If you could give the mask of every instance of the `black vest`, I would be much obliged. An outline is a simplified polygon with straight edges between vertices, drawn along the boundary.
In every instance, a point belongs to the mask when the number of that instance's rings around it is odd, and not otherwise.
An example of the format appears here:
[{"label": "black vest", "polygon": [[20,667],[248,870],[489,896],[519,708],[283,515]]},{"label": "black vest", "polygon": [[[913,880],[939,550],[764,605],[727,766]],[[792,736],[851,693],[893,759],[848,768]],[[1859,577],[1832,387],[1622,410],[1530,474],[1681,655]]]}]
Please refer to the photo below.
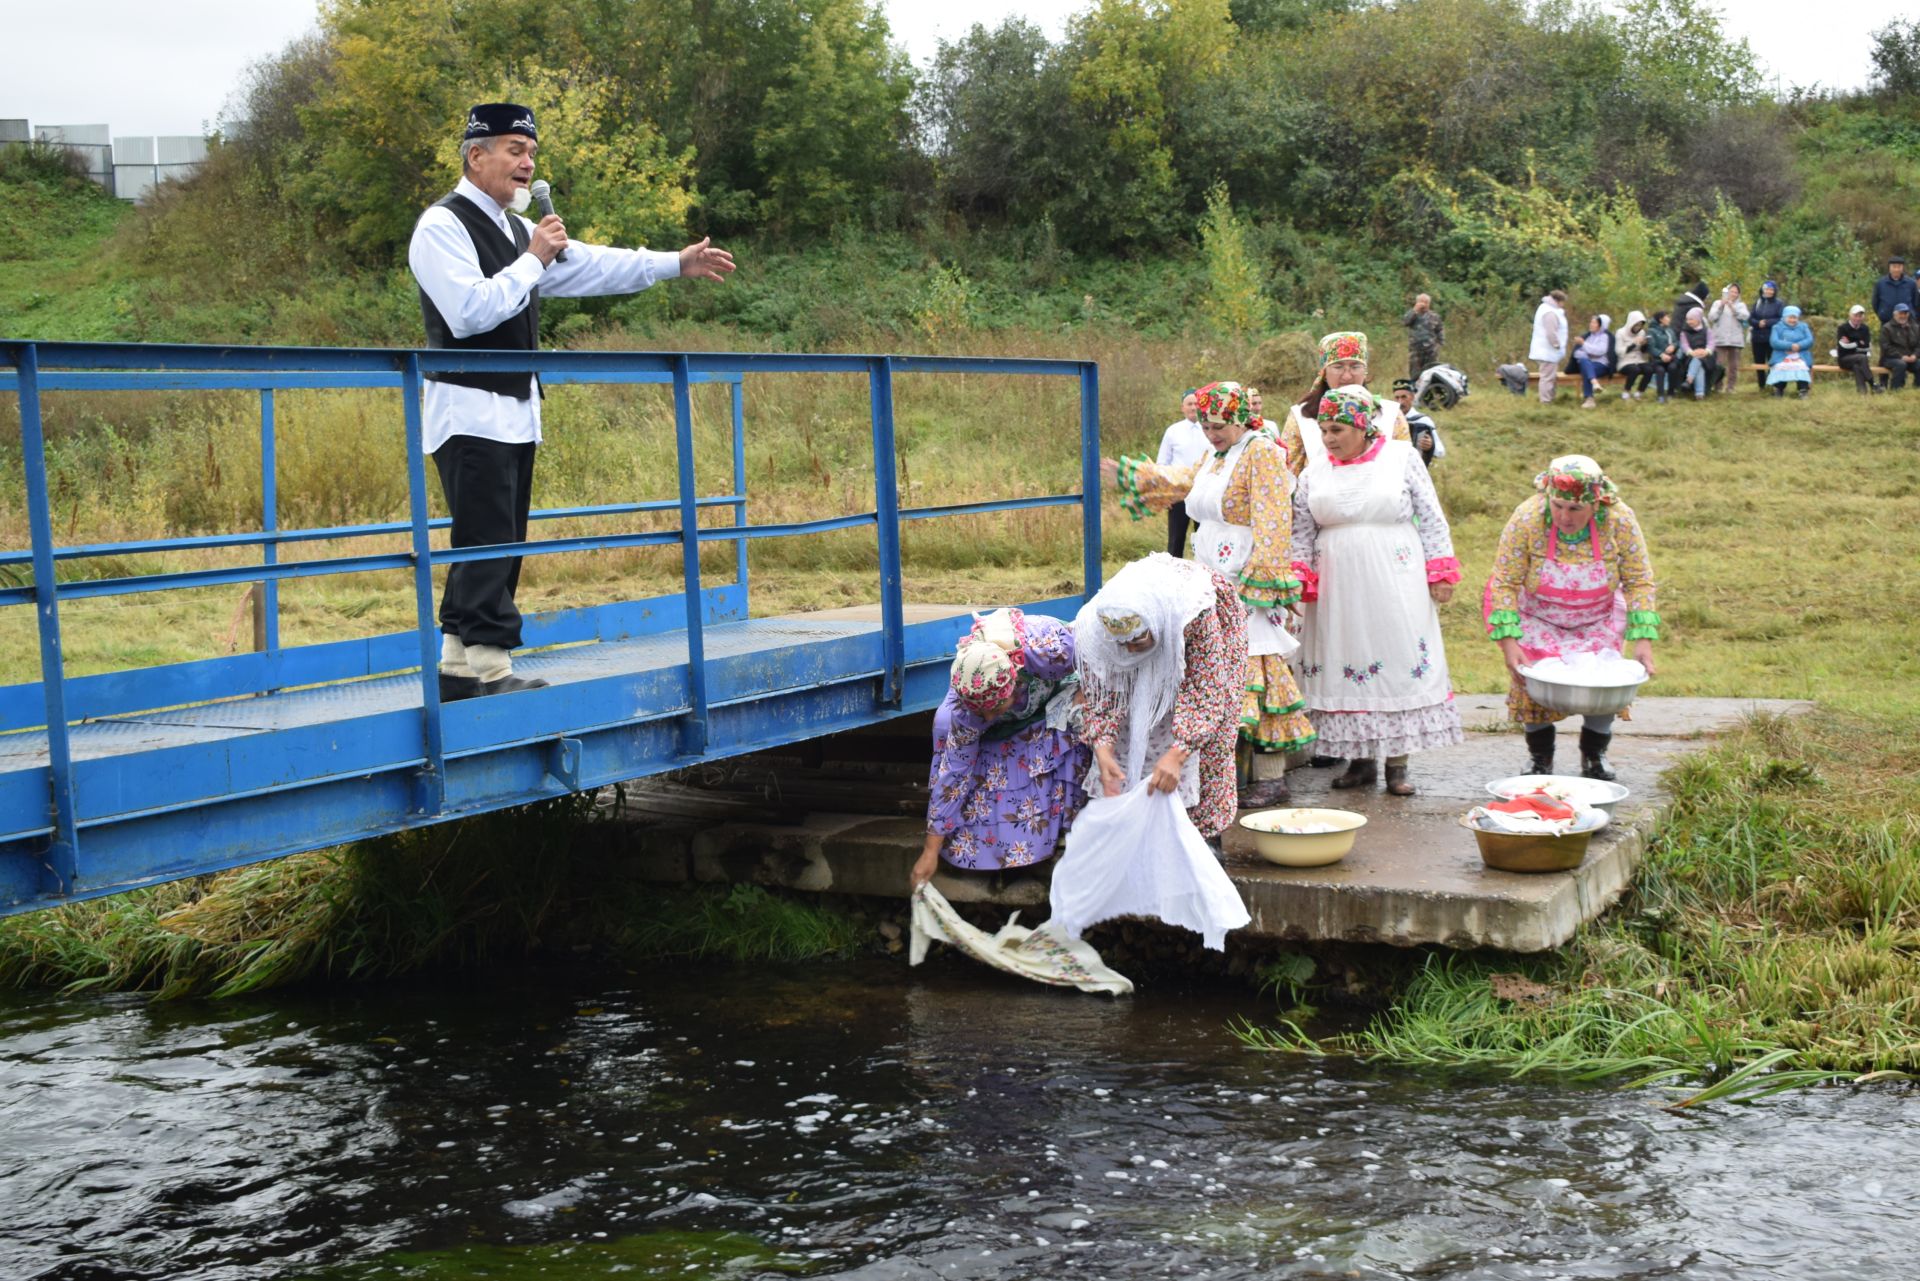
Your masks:
[{"label": "black vest", "polygon": [[[522,310],[490,330],[462,338],[455,337],[443,316],[423,289],[419,291],[428,348],[532,351],[538,348],[539,290],[532,289]],[[455,191],[436,204],[454,214],[468,230],[483,275],[492,278],[524,253],[530,238],[520,220],[508,214],[511,239],[470,199]],[[526,400],[538,383],[537,377],[522,373],[431,373],[424,376],[429,380],[460,385]]]}]

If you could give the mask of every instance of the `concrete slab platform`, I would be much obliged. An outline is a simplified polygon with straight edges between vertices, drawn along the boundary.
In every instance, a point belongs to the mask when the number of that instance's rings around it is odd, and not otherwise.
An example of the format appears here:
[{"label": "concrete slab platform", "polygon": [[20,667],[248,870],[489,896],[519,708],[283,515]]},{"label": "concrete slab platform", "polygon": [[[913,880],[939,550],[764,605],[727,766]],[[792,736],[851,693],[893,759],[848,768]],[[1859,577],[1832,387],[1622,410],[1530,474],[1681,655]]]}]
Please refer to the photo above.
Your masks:
[{"label": "concrete slab platform", "polygon": [[[1460,698],[1466,742],[1413,758],[1414,798],[1332,791],[1337,769],[1295,769],[1288,774],[1295,804],[1351,809],[1369,818],[1351,854],[1340,863],[1317,869],[1280,868],[1259,859],[1245,830],[1235,827],[1224,840],[1228,868],[1253,918],[1244,935],[1272,940],[1333,941],[1535,952],[1559,947],[1614,902],[1627,887],[1669,803],[1659,776],[1682,756],[1753,713],[1799,714],[1813,705],[1793,700],[1646,699],[1636,706],[1634,722],[1619,722],[1610,757],[1630,795],[1572,873],[1526,875],[1486,869],[1459,817],[1486,798],[1487,782],[1524,771],[1526,750],[1497,695]],[[809,891],[902,898],[925,828],[918,818],[816,813],[800,824],[650,817],[642,793],[629,802],[628,819],[643,829],[635,843],[658,880],[747,881]],[[1000,877],[943,870],[935,882],[951,901],[1045,910],[1051,863]],[[1559,763],[1563,774],[1577,772],[1577,720],[1563,723]],[[1278,758],[1262,758],[1262,777],[1279,768]]]}]

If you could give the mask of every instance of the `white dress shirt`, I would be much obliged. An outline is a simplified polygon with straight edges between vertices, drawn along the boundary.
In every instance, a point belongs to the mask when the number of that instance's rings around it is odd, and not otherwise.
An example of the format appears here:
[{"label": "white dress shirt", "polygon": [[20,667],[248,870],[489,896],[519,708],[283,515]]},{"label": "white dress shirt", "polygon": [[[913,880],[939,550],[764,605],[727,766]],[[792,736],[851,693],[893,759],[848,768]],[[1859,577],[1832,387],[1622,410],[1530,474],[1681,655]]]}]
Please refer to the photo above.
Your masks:
[{"label": "white dress shirt", "polygon": [[1164,432],[1157,460],[1158,465],[1165,467],[1182,466],[1199,461],[1213,451],[1198,423],[1183,418],[1169,425]]},{"label": "white dress shirt", "polygon": [[[436,204],[420,215],[408,249],[411,272],[457,338],[486,332],[523,310],[535,285],[545,297],[579,297],[637,292],[679,274],[679,255],[673,252],[618,249],[569,240],[566,261],[545,265],[529,250],[490,279],[482,273],[470,232],[455,214]],[[454,433],[509,443],[541,442],[540,399],[537,392],[525,400],[452,383],[427,381],[423,391],[424,449],[432,454]],[[455,189],[489,216],[511,240],[509,213],[464,176]],[[530,236],[534,224],[520,217]]]}]

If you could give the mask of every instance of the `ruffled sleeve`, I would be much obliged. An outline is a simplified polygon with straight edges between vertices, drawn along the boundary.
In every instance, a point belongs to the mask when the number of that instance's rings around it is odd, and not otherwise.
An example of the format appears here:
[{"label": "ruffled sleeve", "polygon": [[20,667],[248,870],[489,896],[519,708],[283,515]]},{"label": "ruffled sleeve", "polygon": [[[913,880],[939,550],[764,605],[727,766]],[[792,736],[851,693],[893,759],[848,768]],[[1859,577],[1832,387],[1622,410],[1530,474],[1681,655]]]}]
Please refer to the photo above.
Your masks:
[{"label": "ruffled sleeve", "polygon": [[985,721],[949,694],[947,702],[949,732],[944,740],[937,739],[934,744],[936,756],[929,792],[927,827],[930,832],[951,836],[960,827],[964,808],[976,788],[975,768]]},{"label": "ruffled sleeve", "polygon": [[1656,586],[1645,537],[1633,511],[1622,504],[1614,507],[1608,514],[1604,536],[1608,543],[1608,553],[1628,607],[1628,624],[1626,640],[1660,640],[1660,617],[1656,609]]},{"label": "ruffled sleeve", "polygon": [[1314,602],[1318,599],[1316,555],[1317,527],[1307,500],[1307,483],[1303,480],[1296,480],[1292,500],[1291,549],[1291,573],[1302,585],[1301,601]]},{"label": "ruffled sleeve", "polygon": [[1503,530],[1486,590],[1487,624],[1491,640],[1519,639],[1522,634],[1519,606],[1520,595],[1528,580],[1532,564],[1533,531],[1543,518],[1543,499],[1536,495],[1519,505]]},{"label": "ruffled sleeve", "polygon": [[1122,508],[1135,519],[1141,519],[1151,512],[1165,512],[1175,503],[1185,499],[1201,466],[1210,461],[1211,457],[1196,463],[1174,467],[1163,467],[1142,457],[1122,456],[1119,461],[1118,483]]},{"label": "ruffled sleeve", "polygon": [[1059,620],[1027,614],[1022,649],[1026,656],[1025,672],[1049,681],[1060,681],[1073,671],[1075,664],[1073,629]]},{"label": "ruffled sleeve", "polygon": [[[1269,610],[1285,607],[1300,600],[1300,584],[1291,569],[1293,479],[1285,467],[1285,454],[1265,439],[1249,442],[1230,482],[1226,506],[1245,509],[1245,518],[1253,533],[1253,546],[1236,582],[1240,599],[1251,608]],[[1225,513],[1233,520],[1241,513]]]},{"label": "ruffled sleeve", "polygon": [[1428,583],[1457,583],[1461,577],[1460,567],[1454,553],[1449,524],[1439,501],[1430,476],[1416,450],[1408,450],[1405,462],[1405,480],[1417,529],[1427,562]]}]

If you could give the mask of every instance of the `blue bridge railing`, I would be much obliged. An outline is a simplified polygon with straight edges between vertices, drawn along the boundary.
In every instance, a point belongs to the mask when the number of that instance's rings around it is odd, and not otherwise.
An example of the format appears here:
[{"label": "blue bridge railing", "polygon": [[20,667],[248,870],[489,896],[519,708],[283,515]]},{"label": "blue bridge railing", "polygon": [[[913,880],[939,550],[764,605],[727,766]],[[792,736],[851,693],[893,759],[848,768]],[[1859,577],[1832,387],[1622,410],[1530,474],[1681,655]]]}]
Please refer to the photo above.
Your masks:
[{"label": "blue bridge railing", "polygon": [[[417,749],[403,763],[413,777],[405,815],[368,815],[350,828],[318,824],[326,836],[394,829],[531,798],[526,789],[465,790],[453,806],[448,803],[448,717],[469,705],[440,706],[433,568],[466,560],[678,545],[684,581],[679,595],[620,602],[529,618],[525,642],[533,647],[684,630],[684,679],[665,708],[640,708],[633,719],[667,715],[676,723],[678,764],[742,749],[738,736],[719,746],[709,740],[714,701],[706,641],[709,628],[747,618],[748,541],[872,527],[877,537],[880,655],[872,718],[905,711],[909,640],[902,590],[901,527],[905,521],[1046,507],[1081,508],[1084,590],[1057,607],[1085,598],[1101,582],[1097,366],[1087,361],[956,357],[614,352],[519,353],[0,342],[0,392],[16,394],[30,547],[0,553],[1,607],[33,608],[42,679],[0,688],[0,913],[306,849],[282,820],[253,841],[230,835],[202,860],[175,846],[143,865],[138,855],[115,850],[111,875],[91,874],[81,843],[124,823],[278,790],[293,796],[320,776],[287,767],[283,780],[249,781],[229,765],[229,778],[152,794],[84,766],[137,771],[137,753],[76,762],[75,729],[132,714],[417,671]],[[534,521],[677,512],[678,528],[618,531],[458,549],[432,545],[445,520],[432,518],[421,422],[421,382],[432,373],[536,371],[545,384],[654,384],[672,387],[677,498],[534,511]],[[249,390],[260,398],[260,530],[62,546],[54,537],[42,400],[50,392]],[[1076,380],[1080,405],[1080,492],[921,508],[900,507],[893,384],[900,374],[1026,375]],[[839,373],[867,380],[874,473],[873,509],[799,522],[759,525],[748,522],[744,385],[749,376]],[[407,481],[407,520],[320,528],[281,528],[277,515],[276,394],[284,390],[397,388],[403,410]],[[64,601],[256,584],[256,652],[79,677],[66,673],[60,610]],[[410,571],[415,623],[413,631],[299,646],[281,644],[278,584],[289,579],[370,571]],[[726,493],[701,495],[696,484],[692,387],[723,384],[730,394],[732,483]],[[62,565],[88,559],[258,548],[259,563],[61,580]],[[382,535],[408,538],[405,550],[290,560],[281,549]],[[712,542],[734,543],[734,581],[711,589],[701,583],[700,546]],[[753,740],[760,743],[815,733],[804,717]],[[489,743],[464,731],[458,756],[483,755]],[[732,524],[701,526],[700,514],[729,508]],[[10,852],[37,864],[32,877],[6,867]],[[584,787],[586,778],[561,767],[550,772]],[[500,747],[520,741],[503,726]]]}]

